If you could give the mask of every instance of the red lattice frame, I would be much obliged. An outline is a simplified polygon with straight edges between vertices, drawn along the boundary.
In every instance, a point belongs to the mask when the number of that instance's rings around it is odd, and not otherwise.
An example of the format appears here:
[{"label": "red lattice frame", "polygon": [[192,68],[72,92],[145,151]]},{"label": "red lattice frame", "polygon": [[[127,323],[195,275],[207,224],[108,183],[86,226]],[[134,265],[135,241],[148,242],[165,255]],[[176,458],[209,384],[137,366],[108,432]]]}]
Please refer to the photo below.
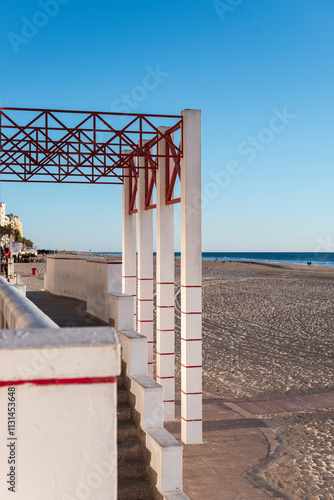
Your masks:
[{"label": "red lattice frame", "polygon": [[[182,129],[182,117],[178,115],[163,115],[123,114],[98,112],[13,108],[0,108],[0,143],[1,159],[0,172],[2,182],[45,182],[68,183],[122,184],[124,176],[138,176],[139,168],[156,171],[159,154],[153,155],[153,148],[157,149],[158,143],[164,138],[169,142],[174,131]],[[127,124],[118,130],[108,122],[115,119],[127,120]],[[167,121],[172,122],[167,134],[163,134],[157,129]],[[177,156],[182,155],[182,144],[178,147],[174,144],[170,144]],[[145,167],[135,166],[139,157],[145,157]],[[129,167],[128,173],[123,175],[123,167]],[[101,141],[101,133],[104,137]],[[154,124],[159,120],[159,124]]]}]

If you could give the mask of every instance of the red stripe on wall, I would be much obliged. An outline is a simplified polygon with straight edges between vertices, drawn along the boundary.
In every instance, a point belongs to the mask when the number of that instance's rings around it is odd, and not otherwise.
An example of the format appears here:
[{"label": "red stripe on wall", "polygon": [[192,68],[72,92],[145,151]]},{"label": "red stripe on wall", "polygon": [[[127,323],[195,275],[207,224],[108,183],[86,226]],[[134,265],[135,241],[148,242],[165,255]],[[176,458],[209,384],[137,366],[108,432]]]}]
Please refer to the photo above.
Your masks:
[{"label": "red stripe on wall", "polygon": [[0,381],[0,387],[13,386],[21,385],[25,384],[44,385],[68,385],[91,384],[95,384],[116,383],[117,379],[116,377],[88,377],[84,378],[73,378],[59,379],[55,378],[51,379],[33,379],[29,380],[7,381]]}]

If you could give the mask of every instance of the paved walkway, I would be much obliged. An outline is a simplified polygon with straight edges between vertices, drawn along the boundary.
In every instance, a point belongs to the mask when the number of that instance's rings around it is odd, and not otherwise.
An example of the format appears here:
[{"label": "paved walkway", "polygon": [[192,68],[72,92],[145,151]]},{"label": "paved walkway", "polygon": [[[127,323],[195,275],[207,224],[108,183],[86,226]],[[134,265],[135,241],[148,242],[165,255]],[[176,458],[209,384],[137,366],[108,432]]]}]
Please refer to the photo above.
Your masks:
[{"label": "paved walkway", "polygon": [[[274,450],[278,444],[273,431],[263,422],[256,418],[246,418],[232,409],[221,399],[204,392],[203,397],[203,445],[184,445],[183,464],[184,491],[191,500],[269,500],[270,498],[283,499],[288,498],[272,489],[257,477],[255,468],[268,457],[270,451]],[[180,418],[180,399],[177,399],[176,414],[177,422],[164,424],[168,431],[180,440],[181,429]]]},{"label": "paved walkway", "polygon": [[46,292],[27,292],[27,298],[31,301],[48,316],[60,327],[95,326],[101,326],[101,323],[96,319],[86,314],[86,306],[85,302],[76,299],[59,297],[50,294]]},{"label": "paved walkway", "polygon": [[235,403],[235,406],[244,410],[253,415],[260,415],[265,416],[276,415],[299,412],[298,413],[320,410],[334,409],[334,392],[328,392],[328,393],[309,395],[290,397],[278,399],[251,401]]}]

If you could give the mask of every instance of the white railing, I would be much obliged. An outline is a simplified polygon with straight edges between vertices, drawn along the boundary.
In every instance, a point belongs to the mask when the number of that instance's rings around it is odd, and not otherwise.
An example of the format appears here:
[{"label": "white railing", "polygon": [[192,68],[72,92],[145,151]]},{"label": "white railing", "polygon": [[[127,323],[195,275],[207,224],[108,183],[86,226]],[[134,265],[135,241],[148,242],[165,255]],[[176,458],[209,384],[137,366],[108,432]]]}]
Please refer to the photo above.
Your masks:
[{"label": "white railing", "polygon": [[8,283],[4,278],[0,277],[0,328],[3,329],[39,328],[59,328],[56,324],[19,291],[15,286]]}]

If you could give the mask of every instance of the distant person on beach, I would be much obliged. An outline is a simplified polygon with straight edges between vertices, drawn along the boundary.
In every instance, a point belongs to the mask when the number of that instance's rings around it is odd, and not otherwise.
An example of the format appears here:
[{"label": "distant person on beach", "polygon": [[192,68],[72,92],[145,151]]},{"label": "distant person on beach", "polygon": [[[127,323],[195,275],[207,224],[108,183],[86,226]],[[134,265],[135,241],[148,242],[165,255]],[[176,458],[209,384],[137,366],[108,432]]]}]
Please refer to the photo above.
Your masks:
[{"label": "distant person on beach", "polygon": [[4,254],[3,256],[5,259],[4,269],[6,274],[6,278],[8,279],[8,259],[10,259],[12,255],[11,252],[10,248],[7,246],[5,246],[4,250]]}]

